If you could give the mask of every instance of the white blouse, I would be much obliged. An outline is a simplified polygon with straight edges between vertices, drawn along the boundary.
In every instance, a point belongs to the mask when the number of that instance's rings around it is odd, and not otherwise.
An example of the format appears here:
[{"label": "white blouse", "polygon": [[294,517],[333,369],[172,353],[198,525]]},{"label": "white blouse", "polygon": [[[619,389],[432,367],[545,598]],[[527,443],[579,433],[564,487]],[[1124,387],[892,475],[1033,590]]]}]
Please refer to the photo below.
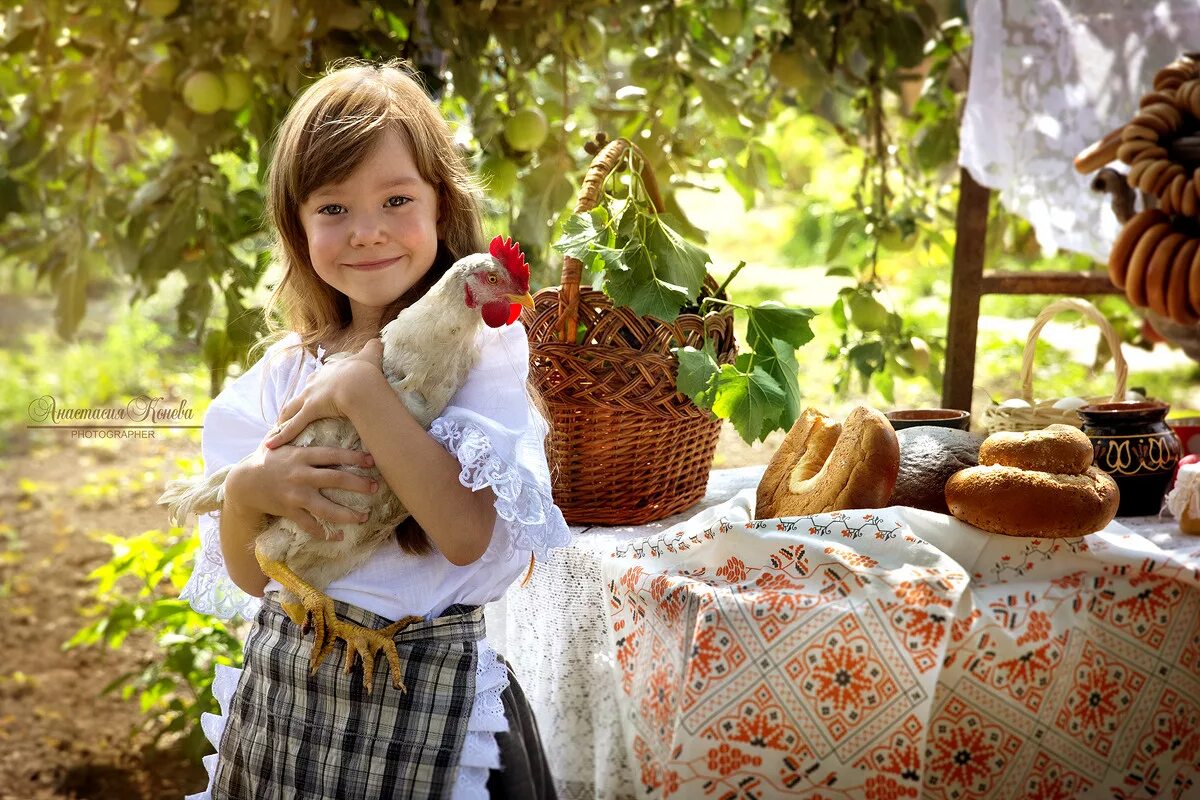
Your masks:
[{"label": "white blouse", "polygon": [[[527,390],[528,340],[520,322],[495,329],[483,327],[477,337],[481,355],[464,384],[428,432],[461,462],[460,483],[476,491],[490,486],[496,494],[497,517],[490,545],[478,562],[455,567],[438,550],[420,556],[403,553],[392,538],[379,547],[364,565],[330,584],[325,594],[393,620],[409,614],[433,618],[455,603],[480,605],[499,599],[528,566],[531,551],[540,560],[548,549],[569,543],[569,528],[551,497],[551,483],[543,445],[549,426],[529,401]],[[206,476],[253,453],[277,421],[280,409],[304,387],[307,377],[322,367],[323,350],[315,357],[301,349],[286,350],[301,340],[294,332],[269,347],[263,357],[228,386],[210,404],[204,418],[201,444]],[[508,729],[499,695],[507,685],[507,673],[486,639],[480,641],[477,691],[454,797],[486,797],[487,769],[501,766],[493,733]],[[252,621],[262,601],[240,590],[228,576],[221,552],[217,514],[204,514],[199,519],[201,543],[192,575],[180,595],[197,611],[228,620],[236,614]],[[241,670],[218,665],[214,688],[223,716],[207,714],[201,724],[215,747],[224,728],[224,716]],[[212,780],[217,757],[214,753],[203,760]],[[265,592],[283,588],[274,580],[268,581]],[[187,799],[209,797],[208,790]]]}]

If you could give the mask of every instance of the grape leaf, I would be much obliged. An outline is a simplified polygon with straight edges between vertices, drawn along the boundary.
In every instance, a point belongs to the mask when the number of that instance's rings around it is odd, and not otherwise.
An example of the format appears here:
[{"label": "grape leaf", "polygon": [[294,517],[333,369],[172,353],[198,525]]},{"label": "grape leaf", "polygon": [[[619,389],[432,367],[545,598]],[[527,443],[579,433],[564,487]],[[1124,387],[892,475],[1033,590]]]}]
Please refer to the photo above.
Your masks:
[{"label": "grape leaf", "polygon": [[767,301],[759,305],[747,309],[748,316],[747,337],[749,346],[757,352],[761,344],[769,347],[769,342],[773,339],[779,339],[798,348],[811,341],[814,335],[808,323],[816,313],[810,308],[789,308],[775,301]]},{"label": "grape leaf", "polygon": [[711,409],[720,417],[729,420],[746,442],[752,443],[776,428],[785,400],[784,391],[766,371],[757,366],[749,373],[737,371],[736,366],[725,364],[715,378],[715,398]]},{"label": "grape leaf", "polygon": [[773,338],[755,345],[754,363],[765,371],[778,383],[784,394],[783,406],[780,412],[778,425],[784,429],[789,429],[801,413],[801,395],[798,382],[799,367],[795,355],[795,349],[789,342]]}]

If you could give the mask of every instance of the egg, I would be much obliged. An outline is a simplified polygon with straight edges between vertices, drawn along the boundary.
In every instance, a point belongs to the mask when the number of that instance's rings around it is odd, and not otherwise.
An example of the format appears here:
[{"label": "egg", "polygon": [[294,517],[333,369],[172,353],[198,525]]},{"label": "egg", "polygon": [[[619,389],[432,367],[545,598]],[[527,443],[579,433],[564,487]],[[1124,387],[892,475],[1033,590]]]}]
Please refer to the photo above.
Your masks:
[{"label": "egg", "polygon": [[1026,401],[1019,398],[1013,398],[1004,401],[999,405],[1004,408],[1029,408],[1032,406]]},{"label": "egg", "polygon": [[1054,403],[1052,407],[1057,410],[1069,411],[1076,410],[1089,404],[1086,399],[1072,396],[1060,399]]}]

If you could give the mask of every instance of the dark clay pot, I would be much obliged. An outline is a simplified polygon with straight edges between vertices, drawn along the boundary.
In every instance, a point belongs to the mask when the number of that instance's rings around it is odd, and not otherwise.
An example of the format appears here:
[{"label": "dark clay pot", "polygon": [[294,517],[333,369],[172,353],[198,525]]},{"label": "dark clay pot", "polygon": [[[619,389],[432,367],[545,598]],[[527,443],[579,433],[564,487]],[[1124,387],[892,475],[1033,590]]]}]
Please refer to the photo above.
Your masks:
[{"label": "dark clay pot", "polygon": [[1110,474],[1120,489],[1119,516],[1145,516],[1158,514],[1170,480],[1181,455],[1181,443],[1165,421],[1170,405],[1161,402],[1140,401],[1108,403],[1085,406],[1077,411],[1084,422],[1083,431],[1091,439],[1094,449],[1094,465]]}]

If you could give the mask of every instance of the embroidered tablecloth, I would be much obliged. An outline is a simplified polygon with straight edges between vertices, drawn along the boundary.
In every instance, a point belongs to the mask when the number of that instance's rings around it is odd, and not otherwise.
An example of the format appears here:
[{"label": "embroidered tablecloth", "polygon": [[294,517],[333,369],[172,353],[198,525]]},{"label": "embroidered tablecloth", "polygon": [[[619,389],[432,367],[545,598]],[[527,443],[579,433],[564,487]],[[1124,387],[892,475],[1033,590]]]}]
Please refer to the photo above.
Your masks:
[{"label": "embroidered tablecloth", "polygon": [[573,545],[536,567],[532,582],[489,609],[489,634],[511,661],[535,709],[561,795],[568,797],[777,797],[783,794],[827,798],[1187,797],[1200,795],[1200,542],[1177,533],[1171,521],[1122,520],[1087,538],[1052,540],[991,536],[943,515],[893,508],[753,521],[753,493],[762,467],[714,474],[715,494],[733,495],[690,518],[637,529],[581,530]]}]

